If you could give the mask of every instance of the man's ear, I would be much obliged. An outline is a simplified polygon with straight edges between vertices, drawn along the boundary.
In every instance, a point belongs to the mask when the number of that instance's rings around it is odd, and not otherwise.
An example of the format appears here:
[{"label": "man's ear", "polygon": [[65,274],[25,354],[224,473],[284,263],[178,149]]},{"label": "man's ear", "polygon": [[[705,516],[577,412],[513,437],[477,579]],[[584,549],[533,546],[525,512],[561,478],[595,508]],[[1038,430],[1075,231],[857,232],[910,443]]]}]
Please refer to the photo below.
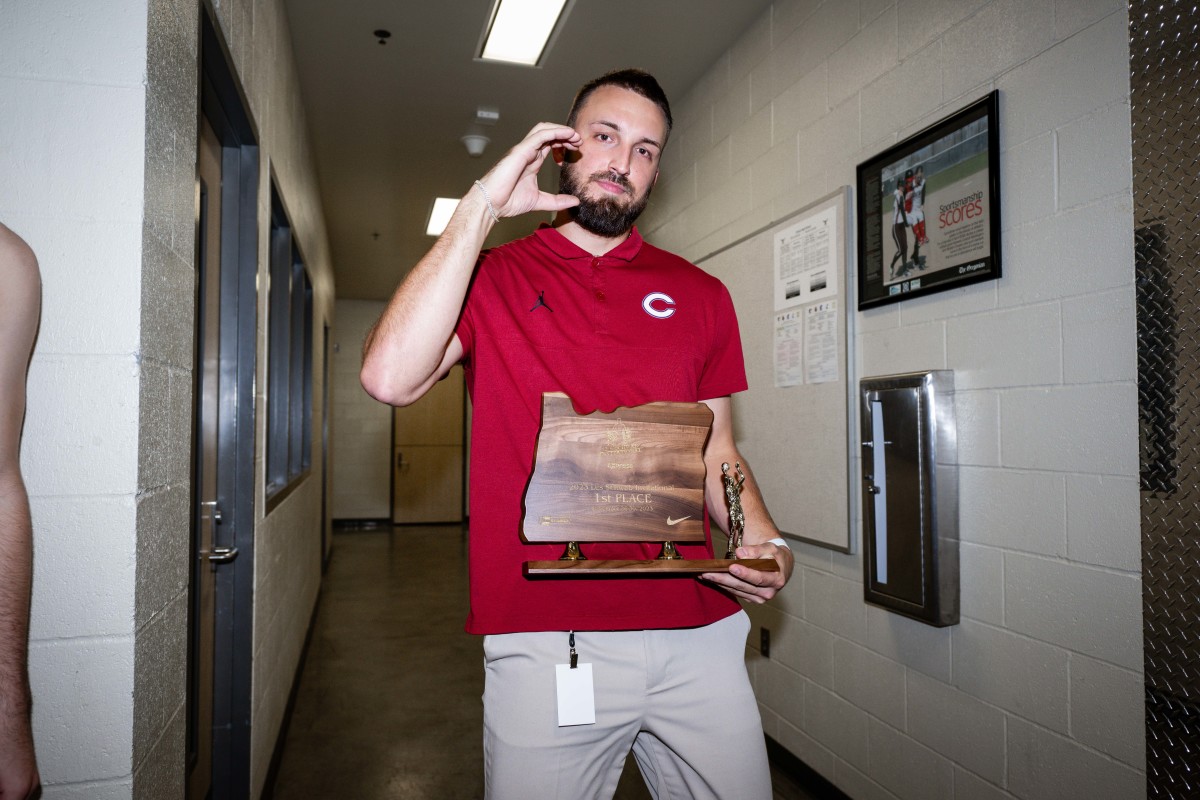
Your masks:
[{"label": "man's ear", "polygon": [[565,156],[565,148],[561,147],[552,147],[550,152],[555,163],[560,166],[563,164]]},{"label": "man's ear", "polygon": [[652,180],[651,187],[652,189],[656,184],[660,174],[660,171],[657,169]]}]

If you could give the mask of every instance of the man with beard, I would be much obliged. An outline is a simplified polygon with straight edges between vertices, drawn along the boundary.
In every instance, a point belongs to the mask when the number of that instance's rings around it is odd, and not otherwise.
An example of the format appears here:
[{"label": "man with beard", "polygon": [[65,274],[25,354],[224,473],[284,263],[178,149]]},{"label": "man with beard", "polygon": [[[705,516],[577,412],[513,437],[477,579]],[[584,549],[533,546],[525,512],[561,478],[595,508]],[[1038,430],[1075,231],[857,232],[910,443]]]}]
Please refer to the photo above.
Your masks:
[{"label": "man with beard", "polygon": [[[401,284],[365,344],[361,381],[372,397],[397,406],[413,403],[460,361],[473,399],[471,468],[470,609],[466,629],[485,636],[484,742],[487,792],[490,798],[611,797],[631,748],[655,797],[770,798],[771,792],[761,722],[742,660],[749,621],[736,598],[762,604],[786,584],[794,563],[733,440],[730,395],[747,387],[735,314],[725,286],[697,267],[644,241],[633,224],[647,203],[671,127],[669,103],[653,76],[625,69],[594,80],[580,89],[565,125],[540,123],[466,193],[441,237]],[[565,392],[581,414],[658,401],[706,402],[715,417],[705,452],[707,516],[727,526],[720,464],[740,462],[748,477],[741,495],[747,525],[739,558],[775,558],[780,571],[765,573],[734,564],[729,572],[690,578],[533,581],[521,577],[523,561],[556,559],[562,546],[522,543],[522,496],[533,467],[543,392]],[[577,701],[595,706],[594,724],[559,726],[555,666],[577,661],[591,665],[594,687],[578,687]],[[555,222],[524,238],[481,253],[484,237],[498,219],[534,211],[556,211]],[[609,543],[589,546],[590,558],[647,559],[658,554],[649,544]],[[536,174],[549,154],[561,165],[560,195],[540,191]],[[684,558],[713,558],[711,539],[679,548]]]}]

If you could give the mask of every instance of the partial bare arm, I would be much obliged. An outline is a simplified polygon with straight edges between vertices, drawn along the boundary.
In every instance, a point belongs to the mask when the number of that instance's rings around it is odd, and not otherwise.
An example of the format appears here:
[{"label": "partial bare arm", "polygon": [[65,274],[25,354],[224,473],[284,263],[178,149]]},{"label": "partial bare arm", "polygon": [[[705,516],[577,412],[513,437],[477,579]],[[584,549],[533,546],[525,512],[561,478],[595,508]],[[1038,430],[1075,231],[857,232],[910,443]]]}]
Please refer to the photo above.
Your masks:
[{"label": "partial bare arm", "polygon": [[40,281],[35,257],[27,245],[6,227],[0,223],[0,799],[31,797],[40,784],[30,725],[31,702],[27,668],[27,649],[32,567],[32,534],[28,501],[20,470],[19,447],[25,408],[25,380],[40,311]]},{"label": "partial bare arm", "polygon": [[736,551],[737,558],[774,558],[779,564],[779,572],[762,572],[737,564],[732,565],[729,573],[709,573],[701,577],[728,589],[736,596],[754,603],[764,603],[776,594],[790,578],[795,563],[790,549],[772,544],[770,540],[780,535],[766,507],[757,483],[748,463],[738,450],[733,435],[731,398],[722,397],[704,401],[712,410],[714,415],[712,430],[704,455],[707,472],[705,496],[710,519],[728,532],[728,509],[726,505],[721,466],[727,462],[731,468],[739,461],[746,478],[740,497],[745,517],[744,545]]},{"label": "partial bare arm", "polygon": [[[462,357],[462,346],[453,332],[484,240],[494,224],[481,191],[472,185],[460,202],[444,233],[399,286],[365,343],[360,379],[368,394],[391,405],[406,405],[416,401]],[[482,180],[498,216],[509,217],[533,211],[557,211],[579,203],[573,196],[544,193],[537,186],[537,172],[553,149],[578,149],[580,135],[569,126],[541,123],[494,166]]]}]

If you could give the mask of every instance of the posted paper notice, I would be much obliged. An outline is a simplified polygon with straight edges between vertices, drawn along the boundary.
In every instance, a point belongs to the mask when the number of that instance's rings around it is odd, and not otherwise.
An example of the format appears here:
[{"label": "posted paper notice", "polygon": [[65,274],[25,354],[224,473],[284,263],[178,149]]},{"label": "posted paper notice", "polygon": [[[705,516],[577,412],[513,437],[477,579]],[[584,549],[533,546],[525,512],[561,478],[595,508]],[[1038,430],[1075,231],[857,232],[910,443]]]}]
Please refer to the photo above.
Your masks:
[{"label": "posted paper notice", "polygon": [[837,243],[838,239],[837,208],[831,207],[817,212],[776,234],[774,238],[775,284],[775,310],[780,311],[787,308],[838,295]]},{"label": "posted paper notice", "polygon": [[827,300],[804,308],[805,370],[805,383],[814,384],[838,381],[838,333],[837,329],[838,305],[836,300]]},{"label": "posted paper notice", "polygon": [[786,311],[776,313],[774,322],[775,332],[774,352],[775,356],[775,387],[797,386],[804,382],[803,362],[804,321],[801,309],[796,308]]}]

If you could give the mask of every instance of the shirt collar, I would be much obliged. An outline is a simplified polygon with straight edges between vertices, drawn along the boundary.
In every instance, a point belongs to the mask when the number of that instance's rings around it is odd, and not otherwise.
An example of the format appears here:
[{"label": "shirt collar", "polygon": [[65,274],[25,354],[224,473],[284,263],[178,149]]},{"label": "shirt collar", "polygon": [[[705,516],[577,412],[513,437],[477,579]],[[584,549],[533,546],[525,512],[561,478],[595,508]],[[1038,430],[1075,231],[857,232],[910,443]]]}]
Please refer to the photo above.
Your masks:
[{"label": "shirt collar", "polygon": [[[592,259],[593,255],[577,245],[565,237],[555,228],[549,225],[543,224],[534,232],[538,239],[556,255],[564,259]],[[634,225],[629,235],[621,244],[598,258],[615,259],[630,262],[638,255],[644,241]]]}]

